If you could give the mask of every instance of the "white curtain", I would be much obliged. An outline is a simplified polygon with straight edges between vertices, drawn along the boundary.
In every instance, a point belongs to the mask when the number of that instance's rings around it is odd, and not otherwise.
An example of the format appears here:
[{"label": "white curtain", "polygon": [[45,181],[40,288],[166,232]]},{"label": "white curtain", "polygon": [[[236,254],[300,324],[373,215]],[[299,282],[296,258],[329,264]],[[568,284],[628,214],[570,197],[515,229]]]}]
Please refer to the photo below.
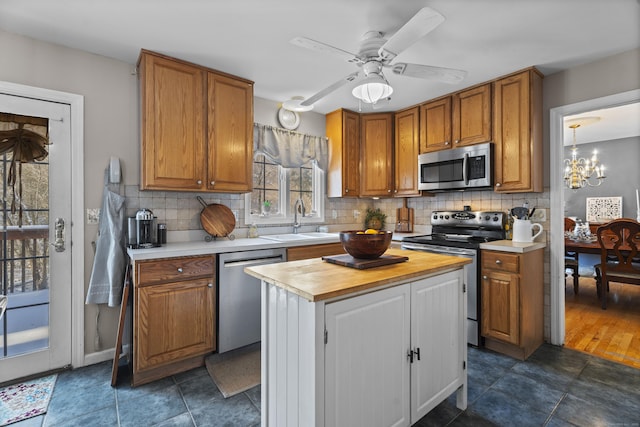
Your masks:
[{"label": "white curtain", "polygon": [[328,143],[327,138],[323,137],[314,136],[261,124],[254,123],[254,153],[262,153],[281,166],[287,168],[295,168],[303,166],[311,161],[315,161],[321,170],[326,171],[328,164]]}]

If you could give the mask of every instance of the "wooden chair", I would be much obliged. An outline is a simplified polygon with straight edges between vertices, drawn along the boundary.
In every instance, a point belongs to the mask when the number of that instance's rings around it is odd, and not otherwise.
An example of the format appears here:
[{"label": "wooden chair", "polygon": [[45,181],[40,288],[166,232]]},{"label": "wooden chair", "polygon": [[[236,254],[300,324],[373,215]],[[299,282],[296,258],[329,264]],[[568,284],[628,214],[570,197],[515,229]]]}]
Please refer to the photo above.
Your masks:
[{"label": "wooden chair", "polygon": [[[565,251],[564,261],[565,265],[565,269],[569,269],[572,271],[574,294],[578,294],[579,288],[579,269],[578,256],[577,252]],[[573,231],[575,227],[575,221],[570,218],[564,217],[564,232]]]},{"label": "wooden chair", "polygon": [[601,299],[602,309],[606,309],[607,299],[610,281],[631,284],[640,285],[640,222],[627,218],[621,218],[600,226],[597,231],[597,237],[601,250],[601,262],[595,266],[596,274],[596,283],[598,295]]}]

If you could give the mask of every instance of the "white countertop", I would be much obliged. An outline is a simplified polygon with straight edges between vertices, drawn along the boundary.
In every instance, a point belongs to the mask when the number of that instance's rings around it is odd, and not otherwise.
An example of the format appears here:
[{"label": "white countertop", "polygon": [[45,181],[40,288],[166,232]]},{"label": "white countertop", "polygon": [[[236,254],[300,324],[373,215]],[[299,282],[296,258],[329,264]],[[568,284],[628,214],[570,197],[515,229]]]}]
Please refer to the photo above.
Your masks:
[{"label": "white countertop", "polygon": [[514,242],[511,240],[497,240],[499,241],[494,241],[480,244],[480,249],[499,251],[508,252],[519,253],[523,253],[541,249],[546,247],[546,242],[534,242],[528,243]]},{"label": "white countertop", "polygon": [[197,241],[169,243],[159,247],[144,249],[134,249],[128,248],[127,253],[132,261],[161,258],[204,255],[231,252],[288,247],[333,243],[339,242],[339,233],[330,233],[332,236],[308,238],[290,241],[275,241],[263,237],[253,238],[236,238],[234,241],[227,238],[221,238],[208,242],[203,240]]}]

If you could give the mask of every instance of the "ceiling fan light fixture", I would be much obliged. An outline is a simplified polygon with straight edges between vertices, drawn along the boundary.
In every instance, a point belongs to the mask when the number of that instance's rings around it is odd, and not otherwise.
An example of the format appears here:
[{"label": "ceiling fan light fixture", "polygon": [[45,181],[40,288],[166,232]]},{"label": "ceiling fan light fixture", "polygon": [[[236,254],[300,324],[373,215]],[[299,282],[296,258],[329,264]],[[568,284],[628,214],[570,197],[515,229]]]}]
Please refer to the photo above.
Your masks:
[{"label": "ceiling fan light fixture", "polygon": [[393,93],[393,89],[389,84],[382,74],[371,72],[367,76],[363,81],[352,90],[353,96],[366,103],[374,104],[378,102],[379,100],[387,98]]},{"label": "ceiling fan light fixture", "polygon": [[313,104],[309,105],[302,105],[303,100],[304,102],[304,97],[300,96],[295,96],[291,99],[283,102],[282,107],[289,111],[300,112],[305,112],[309,111],[313,109]]}]

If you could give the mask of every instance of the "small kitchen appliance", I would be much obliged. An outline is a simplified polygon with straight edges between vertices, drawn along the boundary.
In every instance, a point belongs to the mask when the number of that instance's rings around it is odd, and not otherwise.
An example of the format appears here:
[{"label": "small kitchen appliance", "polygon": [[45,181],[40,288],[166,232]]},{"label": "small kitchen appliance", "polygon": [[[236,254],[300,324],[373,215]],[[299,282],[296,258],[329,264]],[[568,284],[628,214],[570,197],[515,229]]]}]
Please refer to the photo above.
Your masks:
[{"label": "small kitchen appliance", "polygon": [[135,249],[140,248],[147,248],[159,246],[157,231],[157,219],[151,210],[143,208],[136,212],[135,217],[128,217],[128,246]]},{"label": "small kitchen appliance", "polygon": [[502,212],[484,211],[472,211],[467,207],[462,211],[436,211],[431,214],[431,222],[432,230],[431,235],[406,237],[402,241],[402,248],[440,254],[464,257],[471,259],[473,263],[465,265],[465,282],[467,286],[468,309],[467,314],[467,335],[469,343],[476,346],[482,345],[480,333],[480,319],[481,297],[480,274],[481,258],[480,244],[486,242],[505,239],[505,228],[506,214]]}]

